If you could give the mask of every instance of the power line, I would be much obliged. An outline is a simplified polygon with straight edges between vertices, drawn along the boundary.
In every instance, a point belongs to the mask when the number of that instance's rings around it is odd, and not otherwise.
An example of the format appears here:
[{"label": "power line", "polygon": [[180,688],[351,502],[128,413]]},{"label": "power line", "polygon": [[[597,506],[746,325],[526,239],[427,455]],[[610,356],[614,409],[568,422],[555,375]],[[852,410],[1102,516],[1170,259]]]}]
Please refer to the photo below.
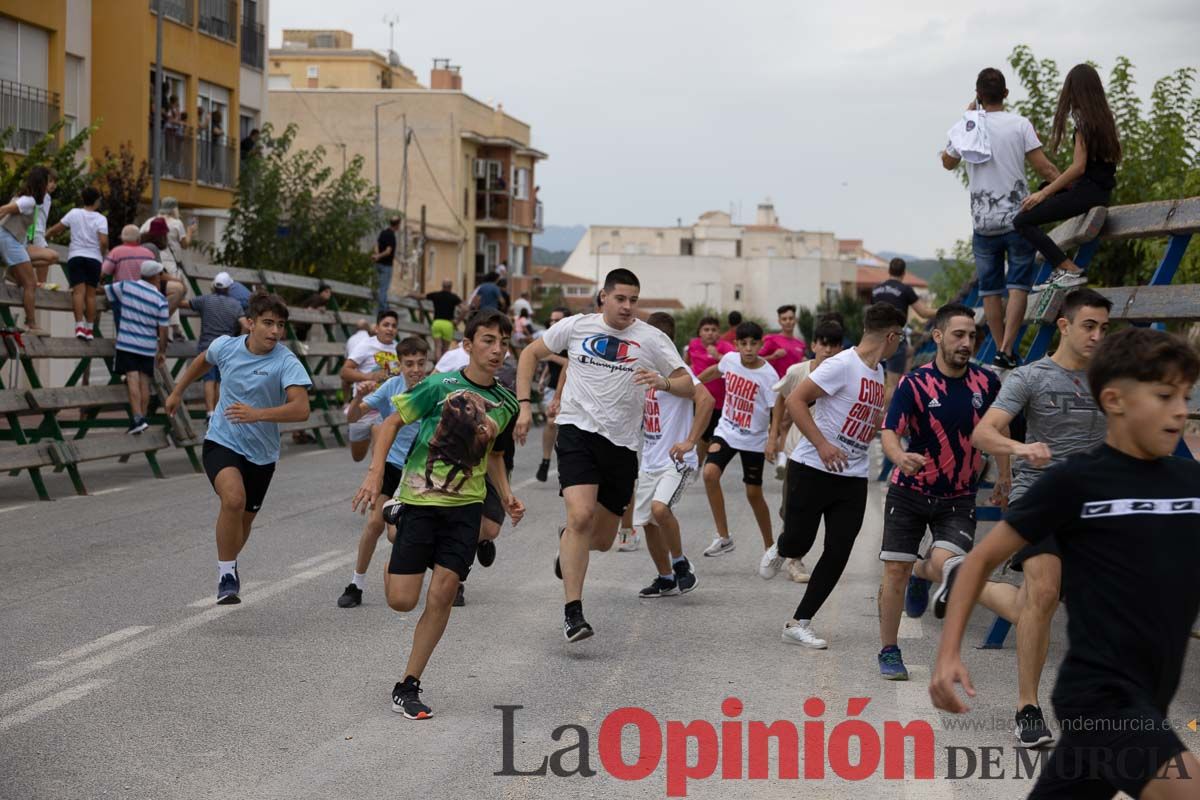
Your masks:
[{"label": "power line", "polygon": [[465,235],[467,229],[463,221],[458,215],[455,208],[447,198],[441,186],[424,153],[419,138],[416,134],[415,130],[411,129],[412,133],[412,139],[416,143],[418,152],[440,196],[453,217]]}]

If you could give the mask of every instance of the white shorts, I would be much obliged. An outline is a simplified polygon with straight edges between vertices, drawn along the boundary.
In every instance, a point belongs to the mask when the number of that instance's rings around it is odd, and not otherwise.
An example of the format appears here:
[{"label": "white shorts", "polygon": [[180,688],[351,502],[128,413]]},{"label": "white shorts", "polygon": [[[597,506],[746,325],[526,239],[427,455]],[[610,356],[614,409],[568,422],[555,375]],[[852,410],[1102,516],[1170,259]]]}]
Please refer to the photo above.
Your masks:
[{"label": "white shorts", "polygon": [[371,437],[371,428],[376,425],[380,424],[383,420],[379,412],[372,410],[366,414],[357,422],[349,423],[348,428],[348,437],[351,442],[368,441]]},{"label": "white shorts", "polygon": [[673,467],[655,472],[639,472],[637,481],[636,496],[633,517],[633,525],[642,526],[653,522],[652,505],[656,500],[672,509],[695,477],[696,469],[688,465],[682,473]]}]

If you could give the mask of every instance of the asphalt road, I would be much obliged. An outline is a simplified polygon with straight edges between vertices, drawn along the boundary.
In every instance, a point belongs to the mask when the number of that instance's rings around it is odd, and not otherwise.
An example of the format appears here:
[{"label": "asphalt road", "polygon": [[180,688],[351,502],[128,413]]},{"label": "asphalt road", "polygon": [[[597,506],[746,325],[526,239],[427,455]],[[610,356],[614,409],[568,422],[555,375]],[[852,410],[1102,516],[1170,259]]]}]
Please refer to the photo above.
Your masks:
[{"label": "asphalt road", "polygon": [[[465,608],[456,609],[423,682],[435,719],[413,723],[390,711],[389,691],[400,677],[417,614],[394,614],[382,601],[383,548],[372,566],[364,607],[343,611],[334,602],[349,579],[360,523],[347,504],[363,473],[344,450],[288,450],[240,565],[245,592],[242,606],[216,608],[213,524],[217,502],[203,476],[192,474],[177,453],[163,458],[168,480],[154,481],[143,462],[89,469],[90,497],[38,503],[24,476],[0,484],[0,798],[223,798],[663,797],[688,764],[716,767],[711,777],[673,784],[691,797],[1002,798],[1023,797],[1031,785],[1010,744],[1016,653],[1011,649],[967,653],[979,693],[970,716],[947,721],[929,706],[926,685],[940,625],[931,616],[902,623],[901,642],[913,681],[891,684],[878,678],[875,602],[881,517],[879,486],[873,483],[868,515],[847,574],[816,622],[831,648],[816,652],[780,642],[780,630],[803,592],[783,575],[767,583],[753,573],[762,549],[733,464],[725,480],[737,551],[718,560],[699,557],[713,530],[701,486],[693,486],[679,508],[686,544],[700,578],[698,589],[684,597],[640,602],[635,593],[654,576],[647,552],[593,554],[584,605],[597,636],[570,646],[561,637],[562,589],[550,570],[562,508],[555,485],[533,481],[538,455],[533,443],[519,454],[513,481],[530,512],[518,529],[504,528],[495,566],[472,571]],[[907,780],[886,777],[883,763],[855,781],[832,751],[846,732],[884,731],[884,721],[926,721],[933,730],[934,779],[914,779],[911,742],[905,758]],[[802,777],[821,758],[800,759],[801,780],[779,779],[780,760],[771,747],[766,779],[748,777],[749,721],[794,722],[803,742],[830,742],[822,779]],[[553,751],[575,746],[584,734],[590,776],[504,775],[504,718],[497,706],[524,706],[512,713],[512,771],[532,771]],[[1182,725],[1200,713],[1200,665],[1194,645],[1171,716]],[[635,726],[624,729],[625,780],[603,721],[625,706],[645,724],[641,763]],[[856,718],[872,725],[841,729],[850,698],[870,698]],[[1063,655],[1065,612],[1059,612],[1049,659],[1055,665]],[[990,618],[978,612],[967,641],[980,642]],[[578,746],[553,763],[568,772],[580,766]],[[685,729],[699,737],[689,747],[674,721],[710,723]],[[66,479],[51,477],[54,496],[69,497]],[[776,509],[782,484],[768,479],[769,503]],[[974,761],[971,775],[950,781],[949,753],[959,775]],[[825,712],[806,713],[805,700],[823,699]],[[860,762],[858,739],[851,738],[849,764]],[[1196,750],[1200,736],[1185,729],[1183,739]],[[730,696],[742,701],[740,711],[721,706]],[[823,721],[824,737],[801,726]]]}]

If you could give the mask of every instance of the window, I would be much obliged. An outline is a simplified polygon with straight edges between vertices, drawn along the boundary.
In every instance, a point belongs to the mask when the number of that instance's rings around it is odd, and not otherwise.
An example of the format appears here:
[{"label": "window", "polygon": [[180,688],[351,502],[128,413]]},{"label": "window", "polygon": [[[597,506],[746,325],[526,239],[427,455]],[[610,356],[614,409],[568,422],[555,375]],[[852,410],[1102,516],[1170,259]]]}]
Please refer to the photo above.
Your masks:
[{"label": "window", "polygon": [[742,241],[737,239],[735,253],[737,258],[742,258]]},{"label": "window", "polygon": [[488,241],[486,245],[485,250],[485,272],[490,272],[495,270],[499,264],[500,258],[500,248],[501,246],[499,242],[492,242]]},{"label": "window", "polygon": [[514,191],[514,197],[518,200],[529,200],[529,170],[524,168],[518,168],[515,170]]},{"label": "window", "polygon": [[688,238],[680,239],[680,255],[686,256],[690,256],[694,255],[694,243],[692,239]]},{"label": "window", "polygon": [[63,113],[65,124],[65,134],[67,138],[74,137],[79,129],[80,107],[80,91],[84,84],[84,62],[82,58],[67,53],[65,66],[64,97]]},{"label": "window", "polygon": [[767,257],[774,257],[777,255],[777,251],[775,247],[767,247]]},{"label": "window", "polygon": [[257,112],[255,112],[243,109],[239,115],[239,140],[247,138],[252,130],[257,127]]},{"label": "window", "polygon": [[742,300],[743,292],[743,285],[737,283],[734,288],[734,298],[735,302]]},{"label": "window", "polygon": [[512,275],[520,276],[525,274],[525,247],[517,245],[510,245],[510,251],[508,264]]},{"label": "window", "polygon": [[49,34],[46,30],[23,24],[9,18],[0,17],[0,79],[43,90],[48,90]]},{"label": "window", "polygon": [[202,81],[200,81],[197,102],[197,112],[196,127],[201,135],[206,136],[214,134],[222,139],[230,133],[228,111],[230,96],[229,89]]},{"label": "window", "polygon": [[308,65],[306,71],[306,77],[309,79],[315,79],[319,78],[319,65]]}]

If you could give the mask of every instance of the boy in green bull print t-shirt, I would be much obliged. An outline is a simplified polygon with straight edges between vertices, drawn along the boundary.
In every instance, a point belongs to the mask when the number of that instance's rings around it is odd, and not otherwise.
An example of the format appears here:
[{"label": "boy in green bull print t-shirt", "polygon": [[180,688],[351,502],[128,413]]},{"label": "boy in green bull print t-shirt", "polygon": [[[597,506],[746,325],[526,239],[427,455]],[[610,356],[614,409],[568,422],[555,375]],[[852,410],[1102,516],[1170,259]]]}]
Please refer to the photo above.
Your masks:
[{"label": "boy in green bull print t-shirt", "polygon": [[508,348],[512,327],[508,318],[493,309],[477,312],[467,323],[463,345],[471,359],[464,370],[434,374],[392,401],[397,411],[380,425],[369,472],[352,503],[357,511],[378,504],[386,454],[399,428],[419,421],[420,428],[406,462],[397,497],[403,505],[384,585],[388,605],[404,613],[417,606],[426,570],[433,569],[425,606],[416,627],[404,679],[392,689],[393,710],[415,720],[432,717],[432,710],[419,700],[421,675],[445,629],[460,582],[466,578],[475,555],[488,479],[515,526],[526,509],[511,493],[503,455],[513,444],[512,430],[518,409],[517,399],[494,378]]}]

